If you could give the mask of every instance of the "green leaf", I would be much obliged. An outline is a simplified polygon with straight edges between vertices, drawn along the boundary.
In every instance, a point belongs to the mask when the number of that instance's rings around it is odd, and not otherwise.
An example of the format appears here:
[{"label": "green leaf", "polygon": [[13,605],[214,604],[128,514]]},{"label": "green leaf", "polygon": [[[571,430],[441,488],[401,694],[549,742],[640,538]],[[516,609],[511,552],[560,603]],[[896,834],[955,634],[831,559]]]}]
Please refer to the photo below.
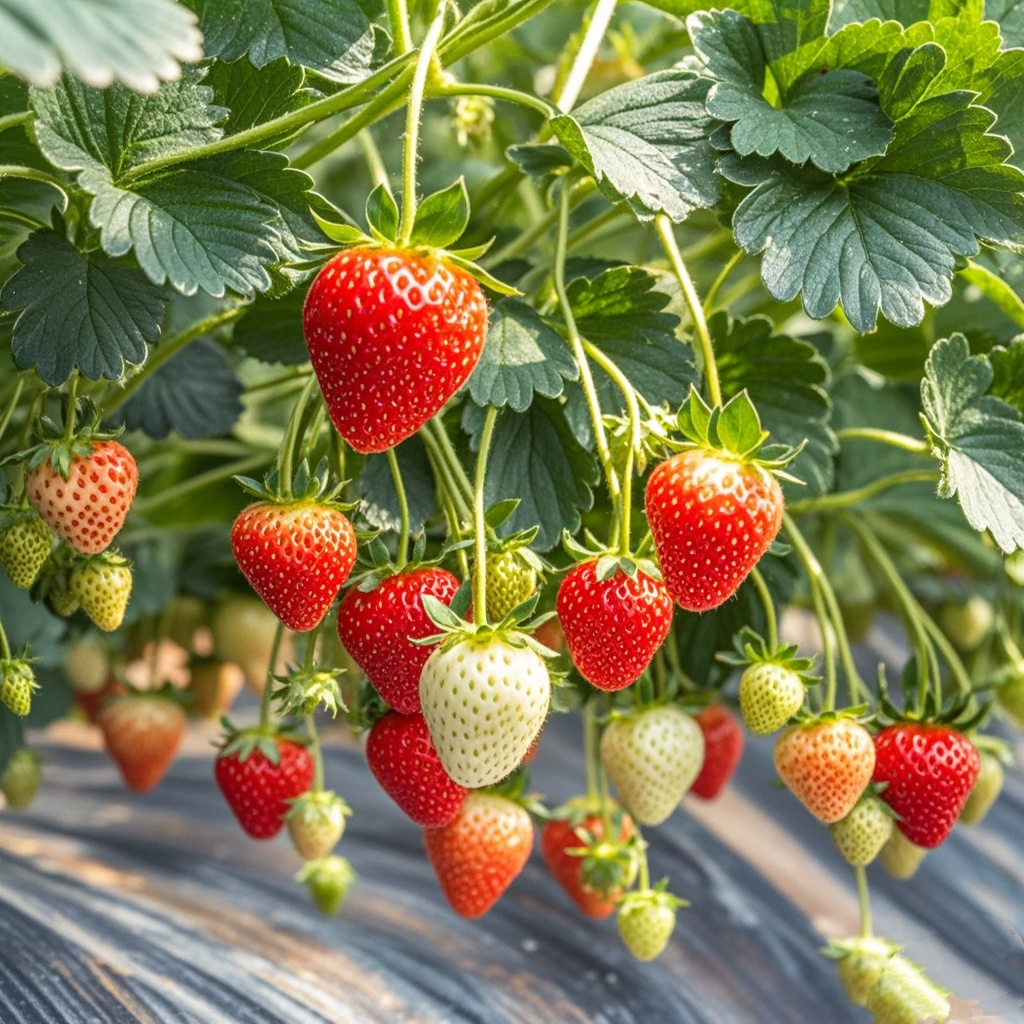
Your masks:
[{"label": "green leaf", "polygon": [[730,138],[733,148],[744,157],[753,153],[766,157],[778,152],[793,164],[811,162],[822,170],[837,173],[866,158],[883,154],[892,138],[892,122],[879,105],[877,88],[867,76],[852,70],[813,71],[798,80],[775,105],[762,92],[769,62],[758,34],[766,30],[766,25],[756,26],[733,10],[695,14],[687,21],[695,49],[717,80],[707,97],[707,111],[720,120],[732,123]]},{"label": "green leaf", "polygon": [[202,59],[202,37],[195,24],[195,16],[171,0],[92,0],[86,5],[77,0],[0,0],[0,65],[41,88],[54,85],[64,68],[88,84],[104,89],[116,80],[141,93],[155,92],[161,81],[174,79],[180,74],[180,64]]},{"label": "green leaf", "polygon": [[937,343],[930,354],[921,388],[923,408],[943,470],[939,493],[945,497],[957,496],[968,522],[977,531],[989,530],[999,547],[1007,554],[1024,546],[1024,467],[1020,458],[1024,447],[1024,428],[1019,410],[986,392],[993,380],[993,367],[985,356],[972,356],[964,335],[956,334]]},{"label": "green leaf", "polygon": [[704,106],[710,82],[688,71],[662,71],[608,90],[579,107],[573,114],[552,118],[551,128],[568,152],[592,174],[604,193],[614,201],[626,200],[641,217],[663,212],[676,221],[684,220],[692,210],[714,206],[720,192],[714,168],[716,155],[707,138],[712,125]]},{"label": "green leaf", "polygon": [[397,238],[399,223],[399,211],[395,200],[386,184],[382,183],[376,186],[367,198],[365,211],[367,221],[371,230],[381,241],[392,241]]},{"label": "green leaf", "polygon": [[787,470],[807,484],[799,489],[800,496],[823,494],[831,488],[838,444],[830,423],[832,407],[826,389],[829,378],[828,366],[811,343],[773,332],[772,322],[765,317],[731,318],[724,311],[713,315],[708,324],[715,350],[723,396],[730,398],[746,389],[772,442],[795,447],[806,439],[808,444]]},{"label": "green leaf", "polygon": [[[230,111],[222,127],[226,135],[235,134],[307,106],[313,99],[313,92],[304,86],[305,75],[302,68],[288,63],[286,59],[281,58],[257,70],[248,60],[241,59],[231,63],[214,61],[203,83],[213,89],[213,103]],[[280,148],[294,137],[295,132],[289,132],[276,139],[260,143],[263,150]]]},{"label": "green leaf", "polygon": [[989,354],[989,360],[993,369],[993,378],[989,393],[1013,406],[1024,415],[1024,335],[1014,339],[1007,348],[996,347]]},{"label": "green leaf", "polygon": [[[525,413],[516,413],[505,407],[497,416],[489,455],[485,485],[485,504],[489,506],[508,498],[521,498],[520,504],[498,532],[505,535],[538,526],[540,531],[532,547],[541,552],[559,545],[564,528],[575,534],[581,523],[580,511],[589,509],[592,503],[592,487],[600,478],[597,462],[593,455],[577,443],[557,402],[547,399],[536,399]],[[467,404],[463,411],[463,427],[473,435],[473,444],[477,445],[486,413],[479,405]]]},{"label": "green leaf", "polygon": [[964,279],[976,287],[1008,317],[1015,322],[1018,327],[1024,327],[1024,300],[1005,279],[983,264],[972,261],[960,272]]},{"label": "green leaf", "polygon": [[508,406],[516,412],[524,412],[533,400],[535,392],[554,399],[563,393],[564,379],[576,379],[578,371],[565,340],[542,320],[534,308],[519,300],[507,298],[499,301],[492,308],[485,345],[479,361],[468,383],[471,399],[479,405]]},{"label": "green leaf", "polygon": [[464,178],[460,179],[449,187],[425,198],[417,208],[410,243],[414,246],[424,246],[441,249],[448,248],[461,237],[469,222],[470,206]]},{"label": "green leaf", "polygon": [[356,0],[186,0],[188,6],[198,13],[207,56],[230,62],[246,55],[255,67],[260,68],[280,57],[316,70],[335,81],[355,83],[367,75],[374,55],[374,33],[367,15]]},{"label": "green leaf", "polygon": [[123,423],[127,428],[141,430],[152,438],[162,439],[173,431],[190,440],[227,434],[236,424],[243,410],[241,399],[243,388],[222,349],[212,341],[201,339],[192,343],[161,366],[138,388],[115,415],[114,422]]},{"label": "green leaf", "polygon": [[95,252],[86,254],[76,251],[63,235],[47,229],[34,232],[17,251],[22,267],[4,287],[0,304],[6,310],[22,310],[14,326],[13,350],[19,367],[35,366],[45,383],[57,387],[77,368],[87,379],[120,379],[127,363],[140,364],[146,359],[147,345],[159,337],[165,306],[164,294],[138,271]]},{"label": "green leaf", "polygon": [[906,27],[929,18],[929,0],[835,0],[828,26],[829,34],[833,34],[850,23],[863,23],[875,19],[882,21],[898,21]]},{"label": "green leaf", "polygon": [[264,362],[291,365],[305,364],[309,358],[302,327],[302,312],[305,296],[300,290],[294,290],[279,298],[259,297],[246,308],[245,316],[234,326],[233,341],[249,356]]},{"label": "green leaf", "polygon": [[511,146],[506,151],[506,156],[527,174],[542,181],[571,168],[573,162],[563,147],[552,143],[529,143]]},{"label": "green leaf", "polygon": [[997,22],[1000,28],[1000,32],[1004,40],[1004,45],[1008,47],[1024,47],[1024,0],[985,0],[984,9],[985,19]]},{"label": "green leaf", "polygon": [[[413,436],[394,448],[407,496],[409,508],[410,528],[413,533],[421,529],[434,512],[437,504],[436,485],[424,444],[419,437]],[[359,480],[360,513],[373,527],[397,533],[401,527],[400,509],[387,454],[375,454],[367,457],[364,468]]]}]

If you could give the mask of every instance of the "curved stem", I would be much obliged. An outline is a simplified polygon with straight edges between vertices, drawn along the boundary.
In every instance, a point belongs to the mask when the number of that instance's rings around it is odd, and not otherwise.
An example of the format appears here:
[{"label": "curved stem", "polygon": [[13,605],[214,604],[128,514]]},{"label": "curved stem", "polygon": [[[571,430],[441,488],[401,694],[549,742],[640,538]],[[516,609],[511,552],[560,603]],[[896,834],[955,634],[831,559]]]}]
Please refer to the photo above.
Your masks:
[{"label": "curved stem", "polygon": [[312,792],[318,793],[322,791],[324,786],[324,771],[321,744],[314,713],[307,713],[305,718],[306,729],[310,739],[309,748],[314,767],[314,777],[312,787]]},{"label": "curved stem", "polygon": [[71,373],[68,385],[67,407],[66,411],[63,440],[70,443],[74,435],[77,416],[77,394],[79,382],[79,374],[77,370]]},{"label": "curved stem", "polygon": [[465,500],[467,510],[473,495],[473,487],[451,442],[442,420],[439,415],[432,418],[428,426],[433,432],[440,452],[445,460],[455,482],[461,489],[461,497]]},{"label": "curved stem", "polygon": [[556,99],[557,108],[563,113],[568,113],[575,104],[582,89],[617,6],[617,0],[598,0],[583,39],[572,66]]},{"label": "curved stem", "polygon": [[532,94],[509,88],[479,83],[464,83],[455,82],[441,84],[430,88],[428,95],[432,97],[451,97],[467,95],[478,95],[509,102],[532,109],[547,118],[555,116],[558,112],[554,106],[546,100]]},{"label": "curved stem", "polygon": [[413,47],[410,30],[409,19],[406,0],[386,0],[388,18],[393,39],[395,55],[399,56],[408,53]]},{"label": "curved stem", "polygon": [[442,3],[420,47],[408,96],[405,144],[403,155],[403,199],[398,242],[399,246],[407,246],[412,234],[417,204],[416,179],[419,127],[427,77],[444,24],[446,3]]},{"label": "curved stem", "polygon": [[778,646],[778,623],[775,605],[766,582],[759,568],[755,566],[751,573],[751,578],[758,592],[766,617],[769,647],[773,652]]},{"label": "curved stem", "polygon": [[860,937],[866,939],[871,937],[873,933],[872,913],[871,909],[869,888],[866,869],[858,866],[855,870],[858,891],[860,914]]},{"label": "curved stem", "polygon": [[819,697],[820,710],[830,711],[834,709],[837,695],[837,681],[835,639],[832,625],[823,600],[820,587],[812,579],[810,586],[812,601],[821,636],[823,660],[825,671],[825,693],[823,698]]},{"label": "curved stem", "polygon": [[835,434],[839,441],[859,439],[877,441],[900,449],[916,453],[927,454],[931,451],[930,446],[926,441],[897,432],[882,429],[866,427],[852,427],[839,430]]},{"label": "curved stem", "polygon": [[401,472],[394,448],[390,448],[386,451],[399,505],[401,524],[400,536],[398,544],[396,563],[396,568],[400,570],[407,564],[408,545],[410,530],[410,518],[407,497]]},{"label": "curved stem", "polygon": [[292,498],[292,486],[295,457],[298,447],[301,442],[301,426],[308,403],[314,391],[319,386],[315,376],[311,376],[299,396],[291,413],[279,453],[279,483],[282,495],[288,499]]},{"label": "curved stem", "polygon": [[915,482],[938,481],[938,471],[922,469],[904,471],[880,478],[862,487],[849,491],[832,493],[816,498],[811,498],[792,502],[788,507],[791,514],[804,514],[844,509],[868,499],[892,487]]},{"label": "curved stem", "polygon": [[12,177],[39,182],[47,185],[60,192],[64,199],[64,208],[66,211],[69,200],[64,183],[54,176],[42,170],[22,165],[8,165],[0,164],[0,181],[7,177]]},{"label": "curved stem", "polygon": [[458,540],[462,530],[457,525],[460,518],[464,521],[471,521],[472,512],[460,489],[459,484],[452,474],[450,467],[437,440],[427,429],[421,433],[436,479],[441,485],[442,494],[452,506],[456,525],[456,540]]},{"label": "curved stem", "polygon": [[475,567],[473,579],[474,597],[474,624],[480,626],[487,624],[486,603],[486,587],[487,577],[486,568],[487,540],[484,496],[487,460],[494,428],[499,408],[489,405],[483,426],[477,458],[474,491],[474,519]]},{"label": "curved stem", "polygon": [[14,390],[8,403],[0,420],[0,439],[2,439],[9,426],[14,413],[17,407],[24,389],[25,383],[25,377],[19,376],[16,380]]},{"label": "curved stem", "polygon": [[370,173],[374,186],[388,185],[388,174],[379,149],[369,127],[358,133],[356,138],[363,152],[365,162]]},{"label": "curved stem", "polygon": [[0,220],[4,220],[11,223],[15,223],[27,228],[32,231],[44,228],[48,226],[41,221],[19,210],[8,207],[2,207],[0,210]]},{"label": "curved stem", "polygon": [[29,122],[34,116],[31,111],[23,111],[0,117],[0,133],[10,128]]},{"label": "curved stem", "polygon": [[666,215],[660,214],[655,219],[655,227],[673,271],[679,283],[694,324],[700,346],[709,398],[713,407],[721,407],[723,403],[721,389],[713,346],[702,305],[675,238],[672,222]]},{"label": "curved stem", "polygon": [[747,254],[742,248],[738,248],[722,269],[704,298],[703,309],[705,317],[709,316],[714,308],[714,304],[719,292],[732,272]]},{"label": "curved stem", "polygon": [[[472,10],[438,49],[446,65],[454,64],[470,53],[492,40],[506,35],[519,25],[524,23],[555,2],[555,0],[526,0],[520,3],[506,3],[499,6],[496,13],[476,20]],[[481,5],[485,10],[487,5]]]},{"label": "curved stem", "polygon": [[279,621],[276,627],[267,669],[263,691],[261,698],[259,726],[262,731],[269,727],[271,718],[271,697],[274,681],[274,672],[277,662],[283,638],[285,627],[283,623]]},{"label": "curved stem", "polygon": [[641,892],[646,892],[650,890],[650,880],[649,867],[647,855],[647,844],[643,839],[639,827],[637,827],[637,845],[639,865],[638,880],[637,889]]}]

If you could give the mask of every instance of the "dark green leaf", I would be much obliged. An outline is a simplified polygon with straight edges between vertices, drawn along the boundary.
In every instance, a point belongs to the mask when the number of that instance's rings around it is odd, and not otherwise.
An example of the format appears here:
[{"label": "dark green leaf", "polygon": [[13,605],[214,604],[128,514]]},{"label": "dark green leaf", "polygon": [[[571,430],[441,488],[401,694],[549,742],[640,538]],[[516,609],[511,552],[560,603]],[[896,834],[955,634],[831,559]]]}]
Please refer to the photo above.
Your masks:
[{"label": "dark green leaf", "polygon": [[680,222],[694,209],[712,207],[719,197],[719,185],[714,171],[715,153],[707,138],[712,125],[704,106],[710,82],[688,71],[661,71],[614,88],[585,103],[570,116],[564,114],[551,120],[551,127],[565,148],[594,176],[602,190],[614,200],[626,200],[642,217],[661,212]]},{"label": "dark green leaf", "polygon": [[985,0],[984,9],[985,19],[994,21],[999,24],[1001,34],[1007,47],[1024,47],[1024,0]]},{"label": "dark green leaf", "polygon": [[[313,100],[313,93],[304,86],[305,75],[302,68],[288,63],[286,59],[281,58],[259,69],[254,68],[250,61],[243,59],[230,63],[215,61],[211,66],[204,83],[213,89],[213,102],[229,111],[228,117],[222,126],[226,134],[235,134],[306,106]],[[288,133],[273,141],[260,143],[262,149],[279,148],[291,139],[294,133]]]},{"label": "dark green leaf", "polygon": [[165,363],[144,382],[118,412],[114,420],[130,429],[137,429],[160,440],[173,431],[190,440],[226,434],[234,427],[243,410],[241,399],[243,388],[222,349],[213,342],[202,339],[192,343]]},{"label": "dark green leaf", "polygon": [[471,398],[479,405],[508,406],[517,412],[524,412],[533,400],[534,392],[553,398],[562,395],[564,379],[576,379],[578,371],[565,340],[542,320],[533,308],[520,300],[505,298],[496,303],[491,312],[485,345],[479,362],[468,382]]},{"label": "dark green leaf", "polygon": [[922,403],[944,468],[940,491],[945,498],[957,495],[967,520],[976,531],[989,530],[999,547],[1007,553],[1024,546],[1024,465],[1020,459],[1024,446],[1024,428],[1019,410],[986,392],[993,380],[993,369],[986,356],[971,356],[966,338],[958,334],[938,342],[930,354],[921,388]]},{"label": "dark green leaf", "polygon": [[[394,448],[408,500],[411,532],[417,532],[435,511],[437,501],[435,481],[423,442],[415,435]],[[368,456],[359,482],[361,500],[360,513],[372,526],[397,533],[401,526],[399,505],[387,454],[377,454]]]},{"label": "dark green leaf", "polygon": [[94,0],[86,5],[77,0],[0,0],[0,65],[40,87],[53,86],[65,67],[79,79],[102,89],[116,80],[141,93],[155,92],[161,81],[177,78],[181,62],[193,62],[202,59],[202,38],[192,14],[171,0]]},{"label": "dark green leaf", "polygon": [[464,179],[460,179],[446,189],[426,197],[417,208],[410,243],[414,246],[425,246],[435,248],[448,248],[461,237],[469,221],[470,212],[469,199]]},{"label": "dark green leaf", "polygon": [[929,15],[929,0],[835,0],[829,22],[829,34],[834,33],[850,23],[862,23],[875,19],[882,21],[897,21],[908,27],[913,24],[927,19]]},{"label": "dark green leaf", "polygon": [[366,218],[370,227],[381,239],[390,241],[397,238],[399,222],[399,212],[395,200],[386,184],[379,184],[373,190],[367,199],[366,206]]},{"label": "dark green leaf", "polygon": [[294,290],[279,298],[259,297],[247,307],[245,315],[234,327],[233,341],[248,355],[263,362],[299,365],[309,360],[302,327],[302,312],[305,296],[300,290]]},{"label": "dark green leaf", "polygon": [[569,169],[573,164],[562,145],[548,144],[525,144],[512,146],[507,149],[506,156],[520,167],[525,173],[542,180]]},{"label": "dark green leaf", "polygon": [[0,302],[5,310],[22,310],[14,326],[14,355],[20,367],[35,366],[44,381],[54,387],[63,383],[77,367],[87,379],[117,379],[124,373],[125,363],[140,364],[146,359],[147,344],[158,338],[165,305],[163,292],[151,284],[140,272],[97,253],[79,254],[61,234],[45,229],[32,234],[17,251],[22,267],[4,288]]},{"label": "dark green leaf", "polygon": [[1024,336],[1017,338],[1006,348],[997,347],[988,354],[993,370],[993,378],[989,393],[1013,406],[1024,415]]}]

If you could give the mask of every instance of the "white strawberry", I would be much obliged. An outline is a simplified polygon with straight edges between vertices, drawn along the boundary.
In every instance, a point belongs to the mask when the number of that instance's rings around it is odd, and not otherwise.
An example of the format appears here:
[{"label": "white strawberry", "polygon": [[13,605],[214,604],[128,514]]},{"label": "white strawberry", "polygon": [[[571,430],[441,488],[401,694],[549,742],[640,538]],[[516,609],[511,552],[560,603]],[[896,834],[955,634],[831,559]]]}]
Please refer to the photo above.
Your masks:
[{"label": "white strawberry", "polygon": [[544,659],[527,646],[516,646],[492,634],[484,638],[467,638],[434,651],[422,670],[419,690],[423,713],[440,760],[448,775],[459,785],[474,789],[497,784],[519,765],[546,720],[550,699],[550,679]]},{"label": "white strawberry", "polygon": [[605,730],[601,739],[600,750],[602,761],[624,804],[636,821],[644,825],[657,825],[668,818],[696,779],[703,765],[705,750],[703,733],[694,719],[675,706],[650,707],[626,718],[615,720]]}]

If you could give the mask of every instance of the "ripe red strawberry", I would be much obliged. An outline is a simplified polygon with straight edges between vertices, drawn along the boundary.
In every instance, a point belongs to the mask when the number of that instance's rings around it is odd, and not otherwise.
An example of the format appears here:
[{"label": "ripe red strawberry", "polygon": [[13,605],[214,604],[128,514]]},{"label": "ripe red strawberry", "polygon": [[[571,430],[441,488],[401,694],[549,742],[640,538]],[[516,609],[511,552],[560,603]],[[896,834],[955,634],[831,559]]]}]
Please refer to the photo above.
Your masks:
[{"label": "ripe red strawberry", "polygon": [[107,633],[115,630],[122,624],[131,593],[133,580],[130,563],[115,551],[85,559],[72,570],[69,583],[70,594],[96,626]]},{"label": "ripe red strawberry", "polygon": [[476,918],[487,912],[507,889],[525,866],[533,846],[533,826],[529,814],[521,805],[501,796],[474,792],[469,795],[455,820],[443,828],[425,829],[424,835],[427,854],[443,892],[455,912],[464,918]]},{"label": "ripe red strawberry", "polygon": [[743,729],[733,714],[723,704],[713,704],[693,716],[704,734],[705,754],[703,766],[690,791],[695,795],[706,800],[714,799],[725,788],[736,769],[742,756],[745,740]]},{"label": "ripe red strawberry", "polygon": [[310,789],[314,776],[314,763],[306,747],[289,739],[255,731],[243,732],[230,737],[221,750],[215,762],[215,777],[220,789],[244,831],[255,839],[269,839],[281,832],[290,801]]},{"label": "ripe red strawberry", "polygon": [[543,858],[552,875],[583,913],[600,920],[611,915],[622,892],[634,879],[637,868],[635,855],[625,845],[636,832],[632,819],[618,807],[613,807],[611,814],[613,835],[617,833],[615,841],[605,842],[605,822],[598,804],[583,797],[567,804],[560,816],[549,819],[540,832],[540,849]]},{"label": "ripe red strawberry", "polygon": [[436,634],[437,628],[428,617],[422,603],[422,596],[430,595],[449,606],[459,587],[458,579],[446,570],[435,567],[424,567],[387,577],[373,590],[365,593],[354,587],[343,597],[338,616],[338,633],[343,646],[389,705],[403,715],[420,712],[419,680],[424,665],[432,653],[432,648],[414,645],[411,641]]},{"label": "ripe red strawberry", "polygon": [[784,504],[781,488],[772,474],[754,462],[731,458],[707,448],[700,447],[679,452],[653,469],[646,488],[646,511],[664,581],[671,596],[682,608],[699,613],[717,607],[732,596],[775,539],[781,526]]},{"label": "ripe red strawberry", "polygon": [[821,821],[830,824],[845,818],[853,808],[871,780],[875,764],[875,750],[870,733],[853,718],[822,718],[791,727],[780,736],[775,746],[774,763],[781,779],[810,812]]},{"label": "ripe red strawberry", "polygon": [[28,470],[24,478],[29,500],[56,535],[83,554],[94,554],[105,550],[123,525],[138,487],[138,471],[133,455],[121,444],[113,439],[88,443],[85,454],[77,451],[71,455],[70,475],[66,480],[55,467],[50,457]]},{"label": "ripe red strawberry", "polygon": [[421,714],[405,715],[392,711],[377,721],[371,730],[366,745],[366,755],[369,767],[382,788],[413,821],[426,827],[437,828],[450,824],[461,810],[469,791],[452,780],[443,767],[434,746],[425,720]]},{"label": "ripe red strawberry", "polygon": [[874,781],[888,784],[880,796],[900,817],[896,824],[904,836],[917,846],[927,849],[936,848],[948,837],[980,773],[980,759],[977,749],[962,733],[947,725],[923,722],[901,722],[881,730],[875,738],[876,758]]},{"label": "ripe red strawberry", "polygon": [[155,787],[163,778],[177,754],[185,733],[186,717],[180,705],[164,694],[131,692],[116,698],[99,711],[98,720],[108,752],[117,765],[128,788],[137,792],[145,792]]},{"label": "ripe red strawberry", "polygon": [[28,589],[35,581],[52,548],[53,536],[47,525],[34,513],[25,513],[18,516],[0,531],[0,564],[14,585],[22,589]]},{"label": "ripe red strawberry", "polygon": [[357,540],[347,517],[338,509],[311,499],[287,503],[261,501],[247,507],[236,518],[231,531],[232,550],[240,568],[253,589],[288,628],[298,632],[308,631],[319,624],[350,573],[356,558]]},{"label": "ripe red strawberry", "polygon": [[487,327],[487,305],[479,285],[469,273],[436,255],[385,247],[359,247],[346,250],[332,258],[315,278],[304,303],[303,322],[307,348],[331,418],[340,435],[358,452],[385,452],[420,429],[466,381],[480,358]]},{"label": "ripe red strawberry", "polygon": [[605,580],[598,577],[599,558],[579,563],[564,577],[557,594],[557,611],[573,661],[582,676],[599,689],[610,691],[622,690],[641,676],[667,635],[672,621],[672,601],[662,582],[638,570],[631,576],[617,566]]}]

